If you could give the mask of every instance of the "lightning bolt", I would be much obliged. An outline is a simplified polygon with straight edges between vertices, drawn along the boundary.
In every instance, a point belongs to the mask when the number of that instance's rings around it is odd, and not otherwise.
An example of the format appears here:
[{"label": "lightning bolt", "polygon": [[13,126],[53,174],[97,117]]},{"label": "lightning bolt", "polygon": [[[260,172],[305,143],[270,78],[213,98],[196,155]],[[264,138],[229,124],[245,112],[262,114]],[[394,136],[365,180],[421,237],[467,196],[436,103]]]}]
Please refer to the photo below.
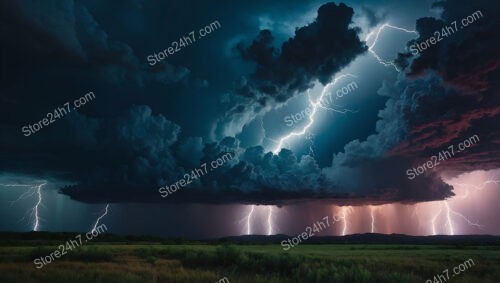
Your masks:
[{"label": "lightning bolt", "polygon": [[449,227],[449,231],[450,235],[454,235],[454,231],[453,224],[451,220],[450,215],[451,210],[447,201],[445,201],[447,200],[443,201],[446,208],[447,214],[446,213],[447,221],[447,226]]},{"label": "lightning bolt", "polygon": [[469,220],[466,216],[462,215],[462,214],[450,209],[450,212],[460,217],[466,221],[469,225],[474,226],[480,229],[485,226],[482,225],[477,223],[475,223]]},{"label": "lightning bolt", "polygon": [[[448,229],[450,235],[454,235],[454,228],[451,216],[452,214],[459,217],[465,221],[468,225],[473,226],[479,229],[482,229],[483,225],[476,223],[472,221],[467,217],[460,213],[452,209],[446,200],[442,202],[443,206],[446,210],[446,225]],[[476,185],[468,183],[462,183],[446,182],[453,186],[463,186],[466,190],[464,194],[456,197],[458,198],[465,199],[469,196],[469,188],[472,188],[476,190],[480,190],[484,189],[487,185],[491,184],[500,185],[500,180],[495,176],[491,176],[485,181],[481,185]],[[440,212],[435,216],[432,222],[433,230],[433,234],[436,234],[434,223],[437,217],[441,212],[443,208],[441,208]]]},{"label": "lightning bolt", "polygon": [[[307,131],[314,123],[314,118],[316,114],[318,109],[328,110],[333,111],[344,114],[348,112],[355,112],[348,109],[336,109],[327,107],[321,104],[326,94],[329,87],[335,85],[339,79],[347,77],[357,77],[351,74],[344,74],[334,79],[334,81],[328,84],[324,87],[320,96],[313,103],[308,90],[308,98],[310,103],[312,107],[312,111],[308,118],[309,120],[307,124],[299,131],[294,131],[283,137],[277,143],[277,145],[273,151],[276,155],[281,149],[286,141],[291,138],[296,136],[300,136],[304,135]],[[399,70],[395,64],[391,61],[386,61],[381,58],[373,49],[377,43],[380,34],[382,30],[386,28],[390,28],[410,33],[418,34],[416,31],[394,26],[386,22],[376,30],[372,31],[366,36],[365,41],[368,41],[375,33],[375,37],[372,43],[367,50],[377,59],[377,61],[385,66],[393,66],[399,73]],[[341,107],[337,105],[331,104],[337,107]]]},{"label": "lightning bolt", "polygon": [[28,187],[33,190],[30,194],[30,190],[29,190],[25,192],[17,199],[10,204],[12,204],[22,199],[35,195],[37,195],[37,201],[35,205],[31,210],[31,214],[33,219],[33,231],[38,231],[40,224],[39,207],[42,206],[42,195],[41,190],[43,186],[47,184],[44,180],[43,183],[37,185],[33,185],[11,184],[0,184],[1,186],[10,187]]},{"label": "lightning bolt", "polygon": [[34,208],[35,218],[35,224],[33,229],[34,231],[38,231],[39,225],[39,211],[38,209],[41,204],[42,200],[41,188],[47,183],[44,183],[37,186],[36,187],[36,191],[38,196],[38,200]]},{"label": "lightning bolt", "polygon": [[267,235],[272,235],[273,231],[272,217],[273,211],[273,207],[271,206],[269,206],[268,213],[267,224],[268,222],[268,231]]},{"label": "lightning bolt", "polygon": [[404,32],[418,34],[416,31],[398,27],[390,25],[389,23],[384,23],[383,25],[379,27],[377,31],[372,31],[366,36],[365,41],[367,42],[375,33],[375,38],[371,45],[369,46],[368,51],[376,58],[378,62],[387,67],[388,66],[392,66],[394,67],[396,71],[400,72],[400,71],[395,64],[391,61],[386,61],[381,58],[373,49],[377,42],[380,34],[382,30],[386,28],[390,28],[402,31]]},{"label": "lightning bolt", "polygon": [[96,229],[101,219],[108,214],[108,212],[109,204],[106,204],[105,210],[103,214],[97,218],[97,219],[91,231],[92,232],[96,231]]},{"label": "lightning bolt", "polygon": [[257,210],[259,218],[263,216],[266,210],[267,212],[266,220],[264,220],[267,225],[267,230],[266,234],[271,236],[274,232],[275,228],[273,223],[274,207],[272,206],[262,206],[256,207],[256,205],[250,205],[250,209],[245,217],[239,221],[240,223],[245,221],[246,223],[246,235],[251,235],[252,233],[252,227],[251,223],[253,218],[253,216],[256,211]]},{"label": "lightning bolt", "polygon": [[372,206],[370,206],[371,218],[371,233],[374,233],[375,229],[375,222],[374,211],[374,207]]},{"label": "lightning bolt", "polygon": [[250,221],[251,223],[251,218],[255,210],[255,205],[251,205],[251,207],[250,211],[246,217],[247,234],[248,235],[252,234],[251,233],[251,228]]},{"label": "lightning bolt", "polygon": [[451,215],[455,215],[461,218],[468,224],[477,228],[482,229],[483,225],[476,223],[472,221],[462,214],[452,209],[449,204],[446,200],[445,200],[441,202],[442,206],[439,211],[433,218],[431,222],[433,235],[437,235],[436,234],[435,222],[437,218],[442,212],[443,208],[446,210],[446,219],[445,226],[447,226],[449,235],[455,235],[455,231]]},{"label": "lightning bolt", "polygon": [[342,209],[343,213],[344,211],[345,217],[343,220],[344,225],[343,226],[342,236],[345,236],[347,233],[347,216],[346,209],[344,206]]},{"label": "lightning bolt", "polygon": [[492,176],[488,178],[488,180],[479,185],[476,185],[468,183],[464,183],[448,182],[446,182],[454,187],[459,186],[465,187],[466,191],[464,195],[458,196],[455,197],[464,199],[468,197],[469,193],[469,188],[473,188],[475,190],[480,190],[484,189],[487,185],[491,184],[500,185],[500,180],[498,180],[496,176]]},{"label": "lightning bolt", "polygon": [[332,86],[336,84],[338,80],[347,77],[352,77],[356,78],[356,76],[351,74],[345,74],[337,77],[331,82],[324,86],[320,96],[314,102],[308,94],[308,98],[312,108],[311,114],[308,116],[309,122],[299,131],[294,131],[280,139],[277,146],[273,151],[276,155],[281,149],[286,141],[291,138],[295,136],[300,136],[304,135],[307,131],[313,124],[315,120],[314,119],[318,109],[319,108],[327,110],[331,110],[340,113],[344,114],[351,110],[340,110],[326,107],[321,104],[324,98],[327,93],[327,89]]}]

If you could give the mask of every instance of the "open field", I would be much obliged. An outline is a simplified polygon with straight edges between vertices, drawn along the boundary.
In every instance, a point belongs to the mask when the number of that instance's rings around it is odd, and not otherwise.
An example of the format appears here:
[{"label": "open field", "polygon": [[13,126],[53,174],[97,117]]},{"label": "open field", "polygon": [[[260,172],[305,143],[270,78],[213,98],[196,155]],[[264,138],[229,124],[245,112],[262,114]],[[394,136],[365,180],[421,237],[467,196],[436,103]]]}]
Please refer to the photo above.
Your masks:
[{"label": "open field", "polygon": [[[487,282],[495,283],[500,281],[500,247],[496,246],[465,247],[418,245],[299,245],[286,252],[278,245],[212,245],[198,244],[180,245],[97,243],[78,247],[51,263],[37,270],[33,260],[48,255],[57,249],[57,245],[40,247],[26,246],[0,246],[0,282],[12,283],[53,282],[89,283],[94,282],[118,283],[147,282],[215,282],[225,277],[231,282],[245,283],[270,282],[424,282],[446,269],[450,269],[450,282],[462,283]],[[475,264],[452,279],[452,268],[472,258]]]}]

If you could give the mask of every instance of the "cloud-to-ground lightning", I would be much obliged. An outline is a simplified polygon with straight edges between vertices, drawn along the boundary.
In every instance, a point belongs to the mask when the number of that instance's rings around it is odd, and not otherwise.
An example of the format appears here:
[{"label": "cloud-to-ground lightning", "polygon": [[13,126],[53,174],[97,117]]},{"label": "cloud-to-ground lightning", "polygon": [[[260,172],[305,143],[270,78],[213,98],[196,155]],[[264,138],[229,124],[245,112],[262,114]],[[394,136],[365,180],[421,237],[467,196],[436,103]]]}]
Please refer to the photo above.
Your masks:
[{"label": "cloud-to-ground lightning", "polygon": [[246,230],[246,234],[249,235],[251,234],[251,219],[253,214],[255,210],[255,205],[251,205],[251,206],[250,210],[248,214],[244,219],[245,220],[246,218],[246,225],[247,229]]},{"label": "cloud-to-ground lightning", "polygon": [[472,226],[474,226],[480,229],[484,226],[483,225],[473,222],[467,218],[467,217],[460,213],[452,209],[449,204],[448,201],[445,200],[441,202],[442,206],[438,213],[433,217],[432,224],[433,235],[436,235],[435,221],[437,217],[442,213],[443,207],[446,211],[446,217],[445,226],[448,227],[448,234],[451,235],[455,235],[455,230],[453,221],[451,216],[452,214],[458,216],[463,219],[466,223]]},{"label": "cloud-to-ground lightning", "polygon": [[342,234],[342,236],[345,236],[347,233],[347,215],[346,210],[348,209],[344,207],[343,206],[342,211],[345,215],[345,216],[343,220],[344,224]]},{"label": "cloud-to-ground lightning", "polygon": [[368,50],[377,60],[380,63],[385,66],[393,66],[398,73],[400,71],[395,64],[391,61],[387,61],[382,59],[373,49],[377,43],[380,34],[382,30],[386,28],[390,28],[402,31],[408,33],[413,33],[417,35],[419,34],[416,31],[403,28],[391,25],[389,23],[385,23],[379,27],[378,30],[371,31],[366,37],[365,39],[366,43],[375,33],[375,38],[372,43],[373,44],[369,45]]},{"label": "cloud-to-ground lightning", "polygon": [[[449,204],[446,200],[441,202],[442,206],[439,212],[433,217],[432,223],[433,235],[436,235],[435,220],[439,215],[442,212],[443,208],[446,209],[446,221],[445,225],[448,227],[448,231],[450,235],[455,235],[455,230],[451,215],[457,216],[464,220],[468,225],[473,226],[479,229],[482,229],[483,225],[474,222],[464,215],[452,209]],[[491,184],[500,185],[500,180],[495,176],[491,176],[485,181],[478,185],[467,183],[459,182],[459,183],[448,181],[447,183],[453,186],[461,186],[465,187],[465,193],[462,195],[458,195],[454,198],[466,199],[470,196],[469,193],[469,188],[473,188],[475,190],[480,190],[484,189],[487,185]]]},{"label": "cloud-to-ground lightning", "polygon": [[370,206],[371,218],[371,233],[374,233],[375,229],[375,223],[374,208],[373,206]]},{"label": "cloud-to-ground lightning", "polygon": [[341,113],[345,113],[349,110],[337,110],[332,108],[328,108],[323,105],[322,104],[328,88],[334,85],[341,79],[347,77],[352,77],[356,78],[356,76],[351,74],[344,74],[337,77],[331,82],[324,86],[320,96],[313,102],[310,96],[308,96],[312,109],[311,113],[308,117],[309,121],[300,131],[294,131],[283,137],[279,141],[277,147],[273,151],[276,155],[281,149],[286,141],[292,137],[304,135],[307,131],[314,123],[314,118],[319,108],[328,110],[332,110]]},{"label": "cloud-to-ground lightning", "polygon": [[31,185],[11,184],[0,184],[1,186],[10,187],[28,187],[34,190],[30,193],[28,193],[29,191],[23,193],[15,202],[28,197],[30,196],[37,195],[37,201],[33,208],[31,209],[31,213],[33,220],[33,231],[38,231],[40,226],[40,222],[39,209],[42,205],[42,192],[41,190],[44,185],[46,185],[45,181],[42,182],[44,183]]},{"label": "cloud-to-ground lightning", "polygon": [[460,213],[452,209],[449,204],[448,201],[445,200],[441,202],[442,205],[440,209],[434,216],[431,221],[432,232],[433,236],[437,234],[435,222],[444,209],[446,210],[446,218],[445,225],[448,229],[448,234],[451,235],[455,235],[455,230],[453,221],[451,216],[452,214],[458,216],[463,219],[466,223],[472,226],[474,226],[480,229],[483,227],[482,225],[471,221],[467,217]]},{"label": "cloud-to-ground lightning", "polygon": [[273,207],[271,206],[269,206],[268,213],[267,221],[268,225],[268,231],[267,235],[272,235],[273,231],[272,217],[273,213]]},{"label": "cloud-to-ground lightning", "polygon": [[47,183],[36,186],[37,196],[38,194],[38,200],[34,208],[35,220],[34,231],[38,231],[39,225],[39,209],[38,209],[41,204],[42,200],[41,187]]},{"label": "cloud-to-ground lightning", "polygon": [[451,220],[450,215],[451,210],[447,201],[445,201],[447,200],[443,201],[446,208],[447,213],[446,214],[447,221],[447,225],[449,229],[449,233],[450,235],[454,235],[454,231],[453,224]]},{"label": "cloud-to-ground lightning", "polygon": [[257,213],[258,220],[263,219],[260,223],[267,228],[265,234],[268,235],[272,235],[275,231],[275,226],[273,222],[274,220],[274,208],[272,205],[266,206],[262,206],[250,205],[250,209],[247,213],[245,217],[238,222],[246,222],[246,230],[245,234],[248,235],[255,233],[252,228],[252,221],[254,221],[254,214]]},{"label": "cloud-to-ground lightning", "polygon": [[96,231],[98,225],[101,219],[107,215],[108,214],[109,204],[106,204],[105,209],[105,210],[102,215],[99,216],[96,221],[91,231],[92,232]]}]

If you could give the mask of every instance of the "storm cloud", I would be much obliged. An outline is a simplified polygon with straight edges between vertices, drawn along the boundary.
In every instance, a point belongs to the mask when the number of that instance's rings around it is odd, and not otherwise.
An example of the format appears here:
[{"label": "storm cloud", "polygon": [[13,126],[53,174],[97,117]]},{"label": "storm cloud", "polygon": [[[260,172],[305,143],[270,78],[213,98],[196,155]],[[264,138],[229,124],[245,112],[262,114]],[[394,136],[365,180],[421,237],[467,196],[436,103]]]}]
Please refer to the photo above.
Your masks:
[{"label": "storm cloud", "polygon": [[[199,67],[168,63],[149,68],[129,43],[104,28],[90,9],[81,3],[68,0],[59,5],[4,1],[0,7],[8,16],[0,20],[5,28],[0,31],[5,53],[18,56],[2,56],[1,115],[0,166],[3,171],[39,174],[44,171],[72,183],[61,192],[83,202],[235,203],[283,204],[313,200],[339,204],[357,204],[440,200],[453,195],[452,188],[441,180],[440,171],[498,168],[498,131],[491,130],[499,124],[498,77],[498,45],[495,41],[496,10],[491,2],[476,1],[471,11],[464,11],[460,1],[445,1],[437,4],[443,11],[442,19],[424,18],[417,21],[418,41],[425,39],[445,23],[481,9],[485,18],[415,57],[404,54],[398,60],[405,69],[395,80],[386,80],[377,93],[387,100],[378,115],[375,128],[362,138],[349,141],[340,152],[335,152],[327,166],[320,166],[313,156],[283,149],[276,155],[262,145],[242,146],[244,137],[236,135],[251,121],[281,106],[296,95],[309,89],[317,82],[324,85],[355,59],[367,53],[367,47],[359,38],[360,30],[352,26],[354,10],[344,4],[327,3],[320,6],[313,22],[297,28],[294,35],[277,47],[275,31],[261,29],[254,40],[240,41],[236,48],[241,59],[252,67],[232,67],[228,78],[213,71],[212,66],[225,65],[228,58],[210,61],[212,53],[205,53],[185,62],[210,60],[209,75],[216,73],[201,92],[192,78],[194,71],[206,75]],[[24,124],[39,120],[43,113],[68,100],[68,92],[76,94],[97,86],[96,101],[30,138],[21,137],[20,129]],[[426,160],[438,150],[476,134],[481,138],[480,145],[442,165],[439,169],[411,181],[404,171]],[[179,181],[187,173],[229,152],[233,159],[167,198],[161,198],[158,189]],[[222,28],[230,29],[221,18],[220,42],[210,43],[218,34],[182,51],[186,54],[194,49],[220,51],[220,46],[235,38],[247,38],[237,33],[228,35]],[[59,79],[58,86],[48,87],[46,81],[51,76]],[[213,137],[196,133],[200,129],[213,129]],[[50,94],[45,97],[36,92],[39,88]],[[148,4],[135,1],[137,10]],[[31,84],[19,83],[26,77]],[[257,140],[266,134],[262,128]],[[209,98],[217,102],[208,105]]]},{"label": "storm cloud", "polygon": [[243,58],[256,63],[257,67],[250,80],[242,85],[239,92],[243,95],[258,98],[260,93],[278,102],[285,101],[298,92],[304,91],[311,87],[313,82],[317,80],[324,84],[330,82],[334,74],[347,65],[359,55],[367,51],[367,47],[358,37],[359,29],[351,27],[354,10],[342,3],[338,5],[332,2],[323,5],[319,8],[316,19],[310,24],[296,29],[294,37],[284,42],[279,49],[273,46],[273,36],[271,30],[262,30],[248,47],[243,43],[239,43],[237,47]]}]

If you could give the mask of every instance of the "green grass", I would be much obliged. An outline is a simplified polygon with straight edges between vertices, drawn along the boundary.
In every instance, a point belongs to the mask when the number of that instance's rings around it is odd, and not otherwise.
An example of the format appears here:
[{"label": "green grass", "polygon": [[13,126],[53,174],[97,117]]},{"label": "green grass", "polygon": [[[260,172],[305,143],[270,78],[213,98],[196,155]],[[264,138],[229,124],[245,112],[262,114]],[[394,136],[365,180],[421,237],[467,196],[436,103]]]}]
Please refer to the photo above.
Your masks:
[{"label": "green grass", "polygon": [[[424,282],[446,269],[450,270],[450,278],[447,282],[466,283],[495,283],[500,282],[500,247],[472,247],[397,245],[299,245],[285,252],[280,245],[169,245],[153,244],[149,245],[127,244],[123,245],[100,243],[78,247],[51,263],[39,269],[35,268],[34,259],[52,253],[58,246],[30,247],[23,246],[9,247],[0,247],[0,282],[18,283],[45,282],[69,282],[73,283],[102,282],[108,283],[178,282],[215,282],[226,276],[230,282],[247,283],[308,282],[411,282]],[[452,279],[452,268],[471,258],[476,264]]]}]

